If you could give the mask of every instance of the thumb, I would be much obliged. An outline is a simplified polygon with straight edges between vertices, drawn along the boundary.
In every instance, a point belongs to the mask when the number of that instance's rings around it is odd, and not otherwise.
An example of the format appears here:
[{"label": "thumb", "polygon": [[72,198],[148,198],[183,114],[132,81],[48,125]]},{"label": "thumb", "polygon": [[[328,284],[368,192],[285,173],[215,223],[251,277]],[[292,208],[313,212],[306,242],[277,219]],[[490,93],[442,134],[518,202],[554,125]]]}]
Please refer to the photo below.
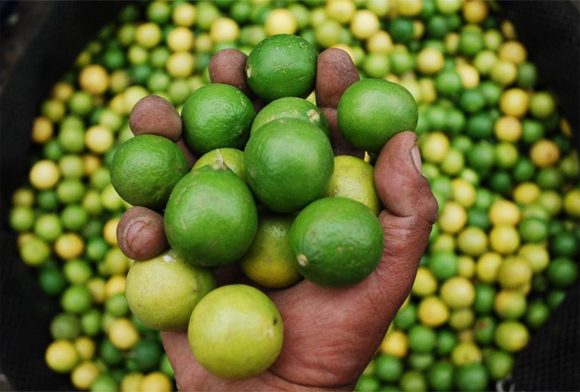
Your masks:
[{"label": "thumb", "polygon": [[394,136],[383,148],[376,162],[374,178],[377,191],[385,207],[379,217],[385,236],[385,247],[381,262],[377,268],[376,274],[379,292],[390,297],[394,303],[400,305],[406,297],[413,283],[420,259],[427,245],[432,226],[436,219],[438,208],[437,202],[430,189],[429,181],[421,174],[421,158],[416,142],[416,136],[413,132],[405,131]]}]

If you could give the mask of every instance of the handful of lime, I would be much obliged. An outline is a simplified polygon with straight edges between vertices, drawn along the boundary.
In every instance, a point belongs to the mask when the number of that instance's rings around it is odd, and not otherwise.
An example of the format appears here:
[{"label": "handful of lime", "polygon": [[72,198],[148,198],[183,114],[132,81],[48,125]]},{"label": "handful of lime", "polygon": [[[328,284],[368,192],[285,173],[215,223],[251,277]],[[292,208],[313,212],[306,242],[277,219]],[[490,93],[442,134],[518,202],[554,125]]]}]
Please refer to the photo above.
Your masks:
[{"label": "handful of lime", "polygon": [[[261,290],[245,285],[226,285],[215,289],[211,268],[239,262],[244,273],[261,288],[276,289],[293,285],[303,277],[316,284],[332,287],[344,287],[359,283],[375,270],[383,253],[384,235],[377,216],[381,206],[373,180],[373,166],[366,160],[353,156],[333,156],[333,136],[337,122],[343,137],[355,147],[377,154],[390,137],[403,130],[413,130],[417,122],[417,108],[410,94],[400,85],[377,79],[359,81],[340,91],[323,67],[317,70],[317,54],[311,44],[298,36],[276,35],[264,40],[248,56],[245,68],[214,70],[213,83],[195,90],[186,101],[181,112],[182,135],[171,134],[174,139],[183,140],[187,150],[181,150],[164,136],[141,134],[120,147],[112,163],[113,184],[125,201],[164,212],[164,233],[172,250],[148,261],[135,261],[130,269],[126,295],[130,308],[145,325],[162,330],[187,330],[191,349],[197,360],[211,373],[227,379],[240,379],[259,375],[274,363],[282,349],[283,321],[274,303]],[[323,91],[344,94],[336,108],[318,107],[311,97],[315,85]],[[203,154],[188,173],[182,151]],[[133,126],[147,130],[138,117],[132,119]],[[252,92],[247,95],[236,87],[247,84]],[[226,61],[232,50],[220,54],[220,62]],[[134,113],[146,113],[137,103]],[[256,115],[256,109],[264,106],[259,102],[270,102]],[[337,116],[330,119],[326,115],[333,110]],[[148,108],[160,99],[147,101]]]}]

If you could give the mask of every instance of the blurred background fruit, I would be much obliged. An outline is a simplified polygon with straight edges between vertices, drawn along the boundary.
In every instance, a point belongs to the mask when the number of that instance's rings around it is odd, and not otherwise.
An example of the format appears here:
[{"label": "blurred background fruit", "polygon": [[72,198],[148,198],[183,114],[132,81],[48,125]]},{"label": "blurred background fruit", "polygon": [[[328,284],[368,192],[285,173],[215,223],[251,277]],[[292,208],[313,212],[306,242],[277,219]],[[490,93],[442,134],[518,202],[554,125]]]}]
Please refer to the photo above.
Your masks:
[{"label": "blurred background fruit", "polygon": [[[280,33],[297,34],[321,49],[332,46],[344,49],[358,66],[362,77],[383,78],[405,86],[419,105],[418,132],[424,171],[440,204],[440,212],[408,302],[400,309],[379,350],[357,385],[358,390],[481,390],[512,374],[523,389],[540,388],[542,371],[552,370],[552,389],[572,389],[580,383],[577,373],[566,373],[566,364],[578,363],[578,354],[569,353],[578,341],[578,313],[566,314],[578,293],[578,273],[580,201],[578,153],[578,91],[573,88],[579,77],[577,64],[563,61],[579,51],[578,39],[565,26],[578,26],[578,11],[569,3],[525,5],[526,11],[507,1],[497,6],[480,0],[341,0],[296,2],[280,0],[215,1],[211,2],[86,3],[20,4],[15,8],[21,22],[3,16],[9,14],[2,2],[3,30],[9,33],[2,54],[4,64],[18,63],[0,78],[2,101],[2,295],[0,367],[16,389],[77,389],[172,390],[172,370],[157,335],[129,313],[124,293],[129,261],[119,249],[114,231],[126,206],[110,183],[109,167],[117,144],[132,137],[126,120],[134,104],[150,92],[168,99],[179,111],[191,92],[208,82],[207,64],[215,51],[232,46],[247,53],[266,36]],[[546,323],[559,323],[555,333],[539,330]],[[557,307],[573,289],[566,308]],[[532,341],[525,355],[517,355]]]}]

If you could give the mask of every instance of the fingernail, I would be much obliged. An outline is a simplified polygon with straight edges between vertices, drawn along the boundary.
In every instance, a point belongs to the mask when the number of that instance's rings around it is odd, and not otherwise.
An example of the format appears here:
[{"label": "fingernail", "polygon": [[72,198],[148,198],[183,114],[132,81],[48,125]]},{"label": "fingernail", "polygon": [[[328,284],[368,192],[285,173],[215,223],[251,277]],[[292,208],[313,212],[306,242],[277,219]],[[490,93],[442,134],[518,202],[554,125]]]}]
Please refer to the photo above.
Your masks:
[{"label": "fingernail", "polygon": [[411,157],[414,164],[419,173],[422,174],[422,161],[419,149],[417,145],[415,145],[411,150]]},{"label": "fingernail", "polygon": [[150,222],[143,220],[140,219],[135,221],[129,225],[126,231],[126,238],[128,243],[130,244],[137,238],[139,234]]}]

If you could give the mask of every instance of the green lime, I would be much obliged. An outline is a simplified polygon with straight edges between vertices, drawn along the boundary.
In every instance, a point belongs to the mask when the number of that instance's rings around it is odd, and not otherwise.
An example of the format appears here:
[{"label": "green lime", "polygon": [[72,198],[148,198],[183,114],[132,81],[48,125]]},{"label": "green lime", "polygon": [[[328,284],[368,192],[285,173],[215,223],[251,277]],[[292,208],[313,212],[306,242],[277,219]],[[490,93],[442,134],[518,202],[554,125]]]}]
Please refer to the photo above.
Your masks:
[{"label": "green lime", "polygon": [[134,137],[117,147],[110,170],[112,184],[117,192],[124,200],[133,205],[148,207],[154,209],[163,209],[174,186],[189,169],[185,157],[179,148],[169,139],[155,135],[145,134]]},{"label": "green lime", "polygon": [[538,299],[531,302],[527,309],[525,317],[525,321],[527,325],[534,329],[537,329],[543,325],[547,320],[550,314],[550,309],[548,305],[543,302],[543,300]]},{"label": "green lime", "polygon": [[404,369],[401,359],[395,356],[391,355],[382,354],[375,358],[375,373],[378,378],[382,381],[387,382],[395,382],[399,380],[402,373]]},{"label": "green lime", "polygon": [[145,372],[155,370],[159,364],[161,358],[162,352],[160,345],[156,342],[151,340],[141,340],[132,348],[130,356],[135,360],[138,370]]},{"label": "green lime", "polygon": [[474,332],[474,336],[475,340],[479,343],[488,345],[493,342],[495,329],[496,324],[494,319],[490,316],[486,316],[481,318],[476,321],[473,328]]},{"label": "green lime", "polygon": [[314,87],[316,71],[317,55],[315,48],[304,38],[295,35],[279,34],[267,38],[257,44],[248,57],[246,68],[247,82],[254,93],[266,101],[272,101],[279,98],[291,96],[305,98],[310,94]]},{"label": "green lime", "polygon": [[296,211],[312,201],[322,196],[332,174],[334,164],[333,151],[329,140],[319,128],[306,121],[289,118],[273,120],[265,125],[251,137],[246,146],[244,154],[244,160],[248,184],[259,200],[272,210],[280,212],[289,212]]},{"label": "green lime", "polygon": [[374,170],[371,165],[360,158],[348,155],[334,156],[334,170],[327,187],[325,195],[332,197],[336,196],[349,198],[364,204],[376,215],[380,212],[381,204],[379,197],[374,184]]},{"label": "green lime", "polygon": [[184,129],[184,139],[193,152],[200,155],[217,148],[243,148],[249,135],[250,127],[255,116],[255,111],[251,101],[242,91],[230,85],[216,83],[203,86],[192,93],[185,102],[181,113]]},{"label": "green lime", "polygon": [[403,391],[414,392],[420,392],[427,391],[427,384],[424,376],[422,372],[414,370],[407,370],[403,375],[400,380],[400,386]]},{"label": "green lime", "polygon": [[369,392],[378,391],[380,387],[380,382],[374,376],[370,375],[364,375],[363,373],[357,381],[355,388],[355,391],[360,392]]},{"label": "green lime", "polygon": [[433,252],[430,257],[428,262],[428,266],[432,273],[438,280],[443,281],[452,277],[457,274],[458,268],[458,257],[454,253],[450,252],[439,251],[437,252]]},{"label": "green lime", "polygon": [[78,337],[81,331],[81,325],[79,319],[74,315],[65,313],[61,313],[53,318],[50,324],[50,330],[51,336],[55,339],[74,339]]},{"label": "green lime", "polygon": [[61,297],[60,303],[63,309],[68,312],[79,314],[83,313],[90,309],[93,300],[90,292],[88,288],[83,285],[72,285],[64,291]]},{"label": "green lime", "polygon": [[437,362],[429,369],[428,374],[428,380],[431,388],[436,391],[447,391],[451,390],[453,386],[453,382],[454,368],[452,364],[448,362]]},{"label": "green lime", "polygon": [[202,268],[198,268],[186,262],[172,251],[168,251],[157,257],[146,261],[139,261],[133,262],[127,276],[125,293],[130,309],[141,322],[151,328],[162,330],[186,330],[189,318],[193,309],[203,296],[213,289],[215,285],[211,272]]},{"label": "green lime", "polygon": [[483,391],[488,390],[488,374],[484,365],[477,363],[473,363],[464,365],[457,368],[455,374],[455,382],[458,389],[462,391]]},{"label": "green lime", "polygon": [[294,118],[307,121],[320,128],[330,137],[330,131],[328,122],[325,116],[317,106],[308,100],[296,97],[284,97],[271,102],[263,108],[260,111],[256,116],[252,125],[251,132],[252,134],[264,125],[276,119],[283,118]]},{"label": "green lime", "polygon": [[436,348],[436,352],[440,355],[448,355],[454,349],[457,344],[458,339],[456,334],[448,329],[444,329],[439,332],[437,336]]},{"label": "green lime", "polygon": [[240,284],[223,286],[214,290],[201,300],[192,313],[188,330],[189,345],[198,362],[211,373],[220,377],[230,379],[244,379],[260,374],[272,365],[281,351],[283,339],[283,321],[275,305],[264,293],[250,286]]},{"label": "green lime", "polygon": [[400,329],[406,330],[413,326],[417,321],[417,307],[414,303],[410,303],[400,308],[395,317],[393,321],[395,326]]},{"label": "green lime", "polygon": [[242,258],[240,262],[242,269],[247,276],[255,282],[267,288],[280,288],[289,286],[297,282],[301,276],[294,265],[293,260],[294,256],[290,247],[289,240],[289,231],[293,221],[293,216],[268,214],[264,215],[259,218],[258,229],[255,239],[250,248]]},{"label": "green lime", "polygon": [[578,263],[568,258],[564,257],[558,257],[552,261],[549,265],[547,269],[547,276],[549,281],[556,287],[560,288],[567,287],[573,284],[576,280],[578,276]]},{"label": "green lime", "polygon": [[501,350],[491,350],[484,355],[484,362],[489,372],[491,379],[496,380],[502,380],[509,376],[512,370],[514,362],[513,356],[506,352]]},{"label": "green lime", "polygon": [[412,95],[403,87],[397,84],[380,79],[365,79],[355,83],[346,89],[339,102],[337,112],[338,123],[341,131],[348,142],[358,148],[371,152],[378,153],[390,138],[401,131],[415,131],[418,119],[418,112],[417,105]]},{"label": "green lime", "polygon": [[217,165],[217,169],[225,166],[231,170],[242,179],[245,180],[245,172],[243,160],[243,151],[233,148],[217,148],[219,149],[212,150],[206,153],[197,160],[192,169],[195,170],[207,165]]},{"label": "green lime", "polygon": [[169,199],[165,212],[164,226],[168,242],[177,255],[196,266],[213,267],[236,261],[248,250],[254,238],[257,228],[257,210],[252,194],[244,182],[229,169],[217,169],[207,166],[190,172],[177,184]]},{"label": "green lime", "polygon": [[416,325],[410,329],[409,334],[409,346],[413,352],[422,353],[426,353],[431,352],[434,348],[437,342],[437,335],[433,329],[422,325]]},{"label": "green lime", "polygon": [[290,243],[295,255],[295,262],[300,273],[307,279],[317,284],[325,286],[347,286],[360,282],[372,272],[378,264],[382,255],[384,242],[383,231],[378,219],[366,206],[353,200],[341,197],[319,199],[302,210],[297,217],[290,231]]}]

